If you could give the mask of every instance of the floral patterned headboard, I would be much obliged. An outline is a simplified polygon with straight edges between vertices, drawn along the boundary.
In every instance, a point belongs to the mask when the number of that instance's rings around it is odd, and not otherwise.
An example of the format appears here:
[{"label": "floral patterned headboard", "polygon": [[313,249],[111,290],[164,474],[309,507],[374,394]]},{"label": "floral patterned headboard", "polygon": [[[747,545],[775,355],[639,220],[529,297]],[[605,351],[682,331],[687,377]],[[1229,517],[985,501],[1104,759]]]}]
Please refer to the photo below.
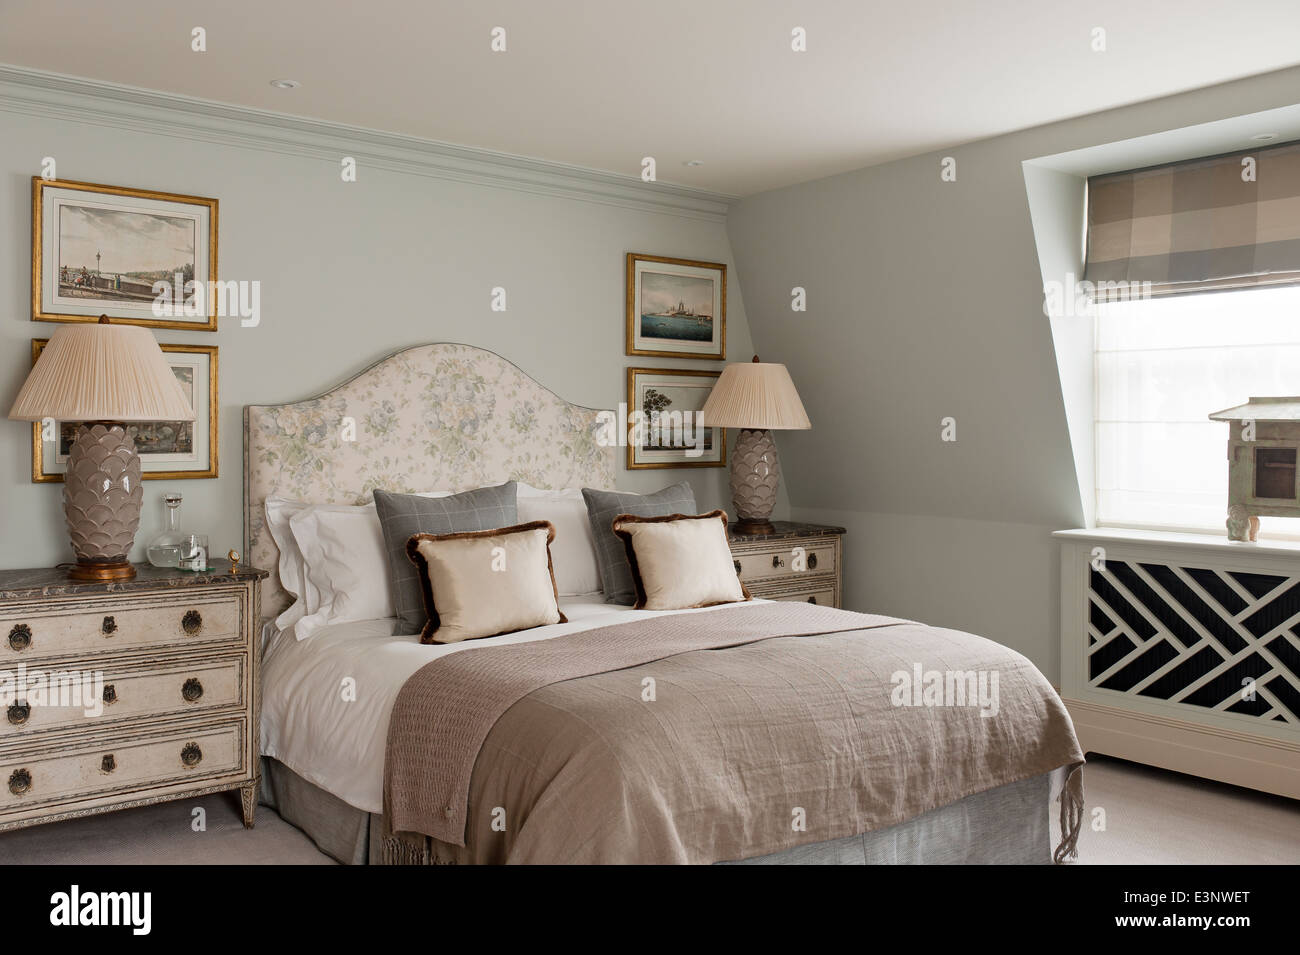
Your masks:
[{"label": "floral patterned headboard", "polygon": [[462,344],[430,344],[399,351],[318,397],[281,405],[249,405],[244,408],[244,467],[245,561],[272,573],[263,586],[262,615],[278,614],[290,601],[277,576],[279,553],[265,526],[264,500],[271,497],[322,503],[357,504],[368,502],[375,488],[404,492],[466,489],[514,479],[545,488],[614,486],[616,448],[599,442],[598,411],[567,402],[497,354]]}]

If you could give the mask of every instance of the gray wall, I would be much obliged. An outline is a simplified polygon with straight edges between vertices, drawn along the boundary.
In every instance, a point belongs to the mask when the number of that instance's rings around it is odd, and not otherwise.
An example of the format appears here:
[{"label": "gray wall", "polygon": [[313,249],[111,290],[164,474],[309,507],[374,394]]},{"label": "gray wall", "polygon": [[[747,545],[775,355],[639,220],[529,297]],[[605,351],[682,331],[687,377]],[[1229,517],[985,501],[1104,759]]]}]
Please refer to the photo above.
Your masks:
[{"label": "gray wall", "polygon": [[[1291,70],[974,143],[748,198],[733,206],[727,223],[755,339],[763,358],[787,363],[814,424],[813,431],[785,433],[779,438],[794,516],[846,525],[847,605],[975,631],[1025,653],[1054,680],[1059,672],[1058,553],[1048,534],[1084,520],[1050,324],[1043,311],[1042,283],[1022,164],[1023,160],[1294,103],[1300,70]],[[940,181],[940,161],[945,154],[957,158],[957,181]],[[791,312],[791,287],[807,288],[808,313]],[[957,442],[940,441],[940,420],[949,415],[957,420]]]},{"label": "gray wall", "polygon": [[[241,328],[237,319],[222,320],[217,333],[157,330],[158,340],[220,346],[220,478],[146,483],[146,514],[134,557],[143,560],[142,543],[161,526],[163,489],[182,490],[186,524],[209,535],[215,553],[241,545],[241,409],[244,404],[282,402],[310,396],[402,346],[439,341],[466,342],[499,352],[570,401],[611,408],[624,399],[626,366],[722,367],[718,364],[624,357],[623,253],[640,251],[731,263],[722,217],[683,216],[381,170],[361,161],[357,183],[341,182],[339,159],[216,142],[136,131],[113,125],[46,118],[6,111],[0,102],[0,408],[5,414],[30,366],[29,339],[48,336],[57,325],[30,322],[30,176],[40,173],[42,156],[56,157],[58,177],[219,198],[221,278],[262,282],[262,320],[259,328]],[[30,426],[5,420],[0,428],[0,568],[47,566],[72,558],[61,516],[61,485],[30,483]],[[619,486],[647,491],[684,478],[695,484],[702,507],[729,506],[725,469],[626,471],[620,465]],[[733,282],[728,304],[728,343],[731,355],[747,359],[752,348],[741,291]],[[508,312],[491,312],[488,297],[494,285],[507,288]]]}]

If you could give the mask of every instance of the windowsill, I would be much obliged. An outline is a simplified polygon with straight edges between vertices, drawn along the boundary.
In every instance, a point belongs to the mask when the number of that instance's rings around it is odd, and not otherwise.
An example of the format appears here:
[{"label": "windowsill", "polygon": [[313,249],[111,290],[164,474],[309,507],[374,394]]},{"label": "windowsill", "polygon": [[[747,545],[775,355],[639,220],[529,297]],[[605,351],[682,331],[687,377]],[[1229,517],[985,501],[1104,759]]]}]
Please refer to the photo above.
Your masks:
[{"label": "windowsill", "polygon": [[1225,534],[1219,535],[1114,527],[1098,527],[1089,529],[1083,528],[1069,529],[1053,532],[1053,537],[1064,540],[1076,540],[1121,543],[1143,543],[1217,552],[1234,551],[1295,557],[1300,557],[1300,540],[1269,539],[1256,542],[1241,542],[1229,540]]}]

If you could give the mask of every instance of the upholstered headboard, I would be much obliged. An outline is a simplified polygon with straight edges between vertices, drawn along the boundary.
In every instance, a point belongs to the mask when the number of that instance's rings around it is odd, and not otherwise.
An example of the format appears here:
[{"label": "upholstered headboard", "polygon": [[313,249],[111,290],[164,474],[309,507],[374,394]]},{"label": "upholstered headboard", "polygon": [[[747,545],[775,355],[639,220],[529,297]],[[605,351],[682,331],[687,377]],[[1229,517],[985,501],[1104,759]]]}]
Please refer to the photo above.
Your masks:
[{"label": "upholstered headboard", "polygon": [[399,351],[317,397],[280,405],[249,405],[244,408],[244,476],[245,561],[270,572],[263,589],[262,614],[276,614],[290,602],[278,579],[279,552],[265,527],[264,501],[271,496],[318,503],[359,504],[367,502],[376,488],[405,492],[466,489],[514,479],[544,488],[614,486],[616,447],[599,443],[598,411],[567,402],[496,353],[462,344],[430,344]]}]

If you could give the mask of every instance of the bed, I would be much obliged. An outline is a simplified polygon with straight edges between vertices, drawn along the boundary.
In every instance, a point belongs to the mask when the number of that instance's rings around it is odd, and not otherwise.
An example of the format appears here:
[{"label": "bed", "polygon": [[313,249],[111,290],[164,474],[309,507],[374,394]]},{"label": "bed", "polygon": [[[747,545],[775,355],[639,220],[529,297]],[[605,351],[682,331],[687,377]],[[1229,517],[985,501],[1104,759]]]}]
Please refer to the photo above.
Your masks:
[{"label": "bed", "polygon": [[[341,506],[362,504],[376,491],[463,490],[514,479],[542,488],[614,487],[617,448],[602,439],[602,412],[568,403],[499,355],[469,346],[437,343],[400,351],[314,399],[245,409],[245,547],[251,563],[273,571],[264,585],[264,658],[260,717],[264,799],[339,862],[376,863],[1047,863],[1070,857],[1082,818],[1081,752],[1059,697],[1025,658],[978,637],[870,615],[805,617],[807,610],[764,602],[676,611],[639,611],[605,602],[601,593],[561,597],[566,622],[460,644],[430,645],[392,633],[392,620],[377,618],[327,625],[301,641],[270,622],[291,601],[275,571],[281,558],[265,522],[265,502],[279,497]],[[392,732],[415,676],[477,666],[474,688],[492,688],[494,654],[526,654],[573,646],[577,656],[614,637],[678,649],[645,654],[522,693],[487,716],[483,738],[441,818],[421,826],[393,809]],[[879,698],[889,677],[914,662],[921,674],[939,666],[996,669],[1002,674],[1001,716],[988,720],[957,706],[885,708]],[[680,691],[674,704],[636,705],[647,674]],[[1052,837],[1052,800],[1059,802],[1060,834]],[[422,755],[436,765],[443,755],[426,741]],[[679,646],[670,639],[688,633],[701,635]]]}]

